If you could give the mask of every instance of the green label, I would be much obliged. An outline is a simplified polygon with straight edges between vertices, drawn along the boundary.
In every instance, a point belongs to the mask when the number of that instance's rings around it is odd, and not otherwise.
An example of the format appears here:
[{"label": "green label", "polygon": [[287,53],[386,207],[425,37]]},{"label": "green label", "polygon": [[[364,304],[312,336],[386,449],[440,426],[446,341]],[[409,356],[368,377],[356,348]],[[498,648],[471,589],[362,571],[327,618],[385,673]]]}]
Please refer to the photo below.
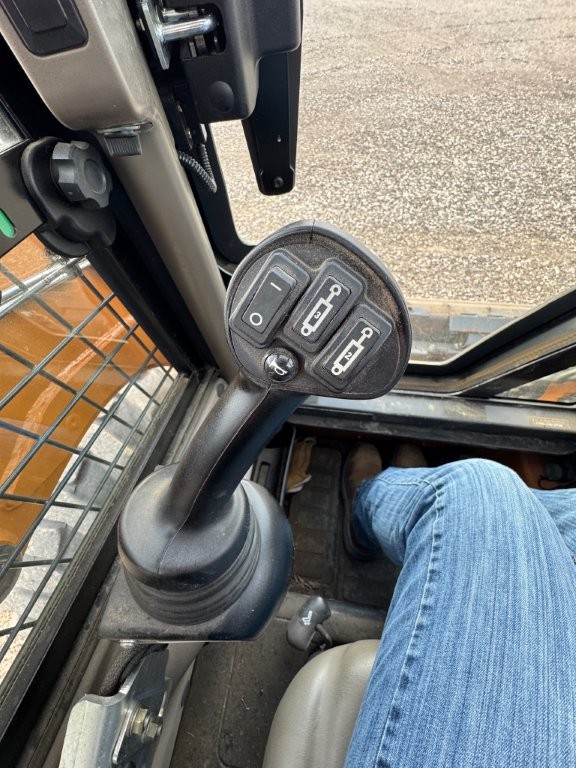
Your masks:
[{"label": "green label", "polygon": [[9,238],[14,238],[16,230],[12,222],[5,212],[0,208],[0,233]]}]

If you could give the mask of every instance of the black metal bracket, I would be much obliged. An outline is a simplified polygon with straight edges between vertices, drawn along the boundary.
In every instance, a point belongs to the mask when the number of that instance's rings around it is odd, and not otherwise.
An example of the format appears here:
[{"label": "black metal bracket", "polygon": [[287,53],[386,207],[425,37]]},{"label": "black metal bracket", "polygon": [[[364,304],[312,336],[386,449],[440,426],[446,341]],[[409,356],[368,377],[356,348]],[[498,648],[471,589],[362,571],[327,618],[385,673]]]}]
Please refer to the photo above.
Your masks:
[{"label": "black metal bracket", "polygon": [[294,188],[295,178],[301,57],[301,46],[293,51],[272,55],[261,60],[259,68],[259,91],[255,108],[250,117],[243,121],[243,127],[259,189],[263,195],[278,195],[290,192]]},{"label": "black metal bracket", "polygon": [[91,249],[93,243],[107,248],[114,242],[116,231],[114,215],[109,208],[86,208],[80,203],[72,203],[67,201],[53,179],[51,171],[52,152],[58,142],[57,138],[47,137],[28,145],[22,154],[21,167],[23,180],[30,195],[45,220],[36,233],[40,240],[48,247],[64,256],[75,257],[86,255]]},{"label": "black metal bracket", "polygon": [[42,221],[36,209],[32,203],[22,180],[20,169],[20,160],[25,144],[20,144],[0,155],[0,187],[2,191],[2,201],[0,206],[14,226],[14,237],[9,237],[0,233],[0,258],[14,247],[38,227]]}]

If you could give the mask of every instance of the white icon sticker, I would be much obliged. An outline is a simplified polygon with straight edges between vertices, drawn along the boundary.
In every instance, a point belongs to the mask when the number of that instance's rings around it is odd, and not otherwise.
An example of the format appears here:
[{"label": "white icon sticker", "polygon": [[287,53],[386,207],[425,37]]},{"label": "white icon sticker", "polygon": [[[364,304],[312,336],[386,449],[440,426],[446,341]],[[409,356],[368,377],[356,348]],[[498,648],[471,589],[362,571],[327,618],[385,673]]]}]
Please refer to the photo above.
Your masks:
[{"label": "white icon sticker", "polygon": [[374,330],[370,327],[366,325],[362,330],[359,338],[351,340],[334,362],[331,369],[331,373],[335,376],[340,376],[350,368],[361,353],[365,348],[363,342],[373,336]]},{"label": "white icon sticker", "polygon": [[249,321],[254,327],[258,327],[262,325],[263,321],[263,317],[260,313],[256,312],[253,312],[249,317]]},{"label": "white icon sticker", "polygon": [[286,376],[289,372],[288,368],[284,368],[275,360],[271,360],[268,364],[270,370],[279,376],[282,377]]},{"label": "white icon sticker", "polygon": [[304,617],[302,617],[302,623],[306,626],[310,626],[311,624],[312,619],[313,615],[313,611],[309,610],[308,614]]},{"label": "white icon sticker", "polygon": [[303,322],[300,332],[305,337],[309,336],[319,328],[327,317],[333,308],[332,299],[341,294],[342,288],[341,284],[335,283],[330,289],[328,296],[319,298]]}]

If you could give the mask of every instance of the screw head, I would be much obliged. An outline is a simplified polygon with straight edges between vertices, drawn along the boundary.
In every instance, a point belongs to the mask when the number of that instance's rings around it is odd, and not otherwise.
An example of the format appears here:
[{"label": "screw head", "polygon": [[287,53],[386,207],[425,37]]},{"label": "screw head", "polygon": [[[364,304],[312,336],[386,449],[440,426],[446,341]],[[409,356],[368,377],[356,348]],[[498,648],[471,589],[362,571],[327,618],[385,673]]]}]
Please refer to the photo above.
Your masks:
[{"label": "screw head", "polygon": [[274,382],[283,383],[292,380],[298,372],[299,368],[297,359],[292,353],[285,351],[271,352],[266,358],[264,364],[265,371],[269,379]]}]

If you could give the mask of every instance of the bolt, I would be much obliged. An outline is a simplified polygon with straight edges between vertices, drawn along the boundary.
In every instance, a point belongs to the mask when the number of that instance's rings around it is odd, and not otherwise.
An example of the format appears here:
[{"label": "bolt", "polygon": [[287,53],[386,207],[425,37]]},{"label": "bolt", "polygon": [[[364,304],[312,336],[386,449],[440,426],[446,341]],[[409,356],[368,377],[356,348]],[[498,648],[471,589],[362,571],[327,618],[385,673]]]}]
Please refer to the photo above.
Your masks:
[{"label": "bolt", "polygon": [[160,736],[162,731],[162,725],[161,721],[157,721],[151,719],[144,733],[144,740],[154,740]]},{"label": "bolt", "polygon": [[135,713],[132,719],[129,735],[139,737],[141,742],[152,741],[160,736],[162,729],[162,722],[161,718],[155,715],[145,708],[139,708]]},{"label": "bolt", "polygon": [[144,739],[144,735],[152,717],[146,708],[139,708],[135,713],[130,728],[130,735],[140,736],[143,741]]},{"label": "bolt", "polygon": [[284,180],[282,177],[278,176],[273,179],[273,185],[275,189],[281,189],[284,185]]}]

